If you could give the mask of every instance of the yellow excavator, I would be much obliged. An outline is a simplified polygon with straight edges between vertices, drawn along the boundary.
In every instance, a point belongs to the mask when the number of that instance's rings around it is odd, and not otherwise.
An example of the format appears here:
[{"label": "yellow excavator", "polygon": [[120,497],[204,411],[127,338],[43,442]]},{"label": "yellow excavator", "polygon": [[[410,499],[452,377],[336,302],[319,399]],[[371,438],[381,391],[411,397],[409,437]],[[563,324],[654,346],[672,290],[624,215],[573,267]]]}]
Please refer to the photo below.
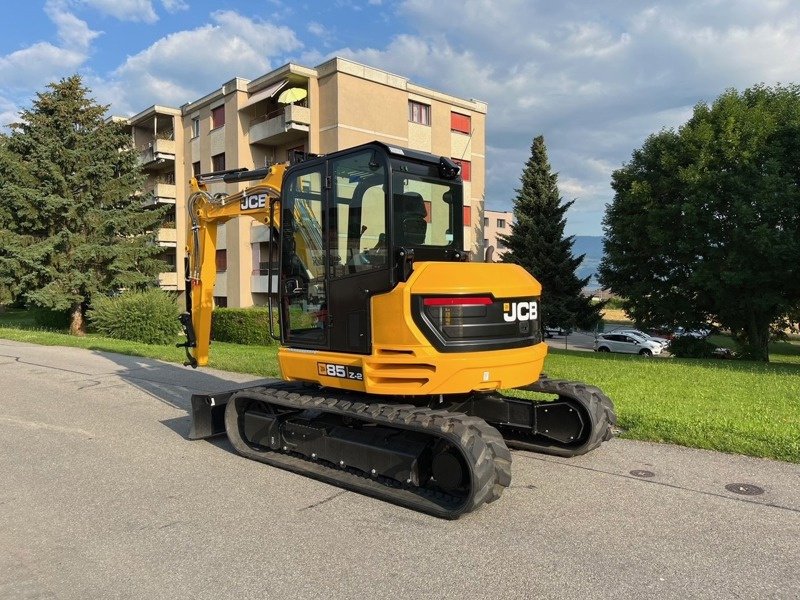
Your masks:
[{"label": "yellow excavator", "polygon": [[[515,264],[470,262],[463,248],[463,185],[458,166],[448,158],[376,142],[322,156],[309,156],[295,164],[201,174],[191,180],[187,258],[186,312],[180,317],[186,334],[187,365],[207,365],[211,332],[217,227],[232,218],[248,214],[269,228],[271,235],[269,263],[277,265],[277,274],[269,274],[270,312],[280,324],[269,331],[281,343],[278,355],[282,382],[192,397],[190,439],[201,439],[224,433],[243,456],[439,517],[452,519],[498,499],[511,480],[511,447],[571,457],[592,450],[611,437],[616,418],[611,400],[597,388],[578,382],[549,379],[541,373],[548,346],[542,341],[539,317],[540,283]],[[256,182],[232,195],[209,193],[212,182]],[[541,401],[507,395],[503,389],[542,392],[552,397]]]}]

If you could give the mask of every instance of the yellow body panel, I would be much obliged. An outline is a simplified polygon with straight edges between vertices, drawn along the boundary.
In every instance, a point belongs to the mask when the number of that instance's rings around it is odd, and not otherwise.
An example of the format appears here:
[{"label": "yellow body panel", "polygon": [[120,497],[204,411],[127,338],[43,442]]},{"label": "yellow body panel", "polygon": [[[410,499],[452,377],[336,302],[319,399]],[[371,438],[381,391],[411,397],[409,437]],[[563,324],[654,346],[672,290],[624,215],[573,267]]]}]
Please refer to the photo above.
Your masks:
[{"label": "yellow body panel", "polygon": [[[390,293],[373,296],[371,305],[372,355],[362,355],[281,348],[278,355],[283,379],[314,382],[322,385],[366,392],[372,394],[408,395],[450,394],[492,390],[522,386],[537,381],[548,349],[544,343],[522,348],[468,352],[440,352],[434,348],[414,322],[411,312],[411,294],[482,295],[491,294],[496,298],[506,298],[540,296],[541,285],[523,269],[514,264],[423,262],[414,264],[414,271],[407,282],[398,284]],[[327,376],[324,366],[328,364],[359,367],[363,370],[363,380]]]}]

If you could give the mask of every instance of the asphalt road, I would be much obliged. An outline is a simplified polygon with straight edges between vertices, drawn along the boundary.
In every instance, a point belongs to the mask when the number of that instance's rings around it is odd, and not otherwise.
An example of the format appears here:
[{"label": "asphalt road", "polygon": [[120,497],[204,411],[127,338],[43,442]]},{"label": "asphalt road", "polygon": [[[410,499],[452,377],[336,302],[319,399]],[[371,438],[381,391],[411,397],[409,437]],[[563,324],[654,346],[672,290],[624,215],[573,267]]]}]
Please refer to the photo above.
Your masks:
[{"label": "asphalt road", "polygon": [[[800,589],[800,466],[616,438],[588,456],[568,460],[515,451],[512,485],[499,501],[454,522],[439,520],[247,460],[233,454],[227,440],[187,442],[187,405],[191,391],[221,391],[249,378],[211,370],[195,371],[150,360],[74,349],[42,347],[0,340],[0,598],[133,599],[358,598],[614,598],[799,598]],[[760,486],[765,493],[749,497],[725,490],[732,483]]]}]

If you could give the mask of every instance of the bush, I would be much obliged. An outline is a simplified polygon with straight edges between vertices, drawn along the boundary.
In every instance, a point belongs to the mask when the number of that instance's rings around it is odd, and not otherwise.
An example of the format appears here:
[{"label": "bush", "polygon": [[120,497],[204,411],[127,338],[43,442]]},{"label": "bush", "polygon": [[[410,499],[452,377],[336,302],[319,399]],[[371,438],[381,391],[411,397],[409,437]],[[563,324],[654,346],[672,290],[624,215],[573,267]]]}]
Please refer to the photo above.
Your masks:
[{"label": "bush", "polygon": [[70,314],[66,311],[59,311],[38,307],[30,308],[30,312],[37,327],[50,330],[62,330],[69,329],[70,323]]},{"label": "bush", "polygon": [[690,336],[679,336],[672,339],[669,345],[669,352],[675,356],[681,358],[714,358],[716,346],[704,339],[697,338]]},{"label": "bush", "polygon": [[112,338],[129,340],[151,344],[167,344],[175,342],[176,337],[180,330],[178,318],[179,313],[175,296],[159,289],[152,289],[144,292],[126,292],[114,298],[100,297],[93,299],[93,306],[88,312],[89,319],[96,331],[101,334]]},{"label": "bush", "polygon": [[[269,330],[269,313],[267,308],[216,308],[212,314],[211,340],[248,345],[268,345],[273,343]],[[278,333],[277,318],[275,318],[275,332]]]}]

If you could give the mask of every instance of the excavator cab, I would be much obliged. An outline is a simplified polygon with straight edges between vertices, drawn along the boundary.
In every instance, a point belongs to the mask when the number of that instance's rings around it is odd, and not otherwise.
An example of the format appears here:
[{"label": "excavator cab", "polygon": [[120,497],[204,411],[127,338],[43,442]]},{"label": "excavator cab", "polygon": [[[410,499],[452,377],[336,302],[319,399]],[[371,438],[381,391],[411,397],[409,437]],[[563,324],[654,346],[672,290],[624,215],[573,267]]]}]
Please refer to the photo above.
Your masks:
[{"label": "excavator cab", "polygon": [[370,298],[391,290],[400,282],[408,279],[415,260],[463,261],[462,185],[458,167],[449,160],[424,153],[374,143],[300,163],[285,173],[281,207],[280,270],[281,341],[286,347],[361,354],[371,353]]}]

